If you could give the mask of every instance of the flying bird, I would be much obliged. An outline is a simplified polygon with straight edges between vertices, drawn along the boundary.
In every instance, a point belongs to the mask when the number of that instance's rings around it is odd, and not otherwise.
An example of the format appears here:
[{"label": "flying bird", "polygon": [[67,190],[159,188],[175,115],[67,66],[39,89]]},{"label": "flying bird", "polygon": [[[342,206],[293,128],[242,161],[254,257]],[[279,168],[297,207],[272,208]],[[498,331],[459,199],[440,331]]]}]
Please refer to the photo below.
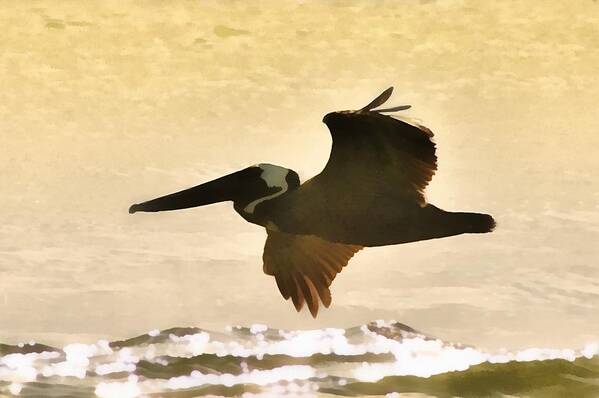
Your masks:
[{"label": "flying bird", "polygon": [[392,113],[408,109],[409,105],[376,110],[389,99],[393,90],[391,86],[361,110],[329,112],[323,119],[333,137],[329,160],[321,173],[301,184],[298,174],[294,170],[271,164],[258,164],[188,189],[130,206],[129,213],[154,212],[189,208],[232,200],[234,209],[247,221],[265,227],[267,234],[263,255],[263,272],[274,277],[280,293],[286,300],[291,299],[298,312],[306,304],[313,317],[317,316],[320,300],[326,308],[331,304],[330,285],[336,276],[356,253],[365,247],[383,246],[452,236],[467,233],[485,233],[494,230],[495,220],[488,214],[445,211],[425,201],[424,191],[437,169],[436,149],[431,130],[423,126],[411,123]]}]

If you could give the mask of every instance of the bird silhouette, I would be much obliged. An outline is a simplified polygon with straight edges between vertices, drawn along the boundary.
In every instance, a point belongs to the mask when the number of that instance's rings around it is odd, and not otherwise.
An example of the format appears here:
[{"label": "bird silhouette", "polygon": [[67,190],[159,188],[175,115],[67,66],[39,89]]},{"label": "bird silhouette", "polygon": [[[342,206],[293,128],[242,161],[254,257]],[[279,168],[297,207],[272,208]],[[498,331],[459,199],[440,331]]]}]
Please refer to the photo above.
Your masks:
[{"label": "bird silhouette", "polygon": [[298,312],[306,304],[314,318],[319,311],[319,299],[326,308],[331,304],[330,285],[336,276],[356,253],[365,247],[383,246],[452,236],[467,233],[485,233],[494,230],[495,220],[488,214],[445,211],[426,202],[423,192],[437,169],[436,149],[431,130],[421,125],[412,124],[395,115],[387,114],[409,109],[409,105],[376,110],[389,99],[393,90],[391,86],[361,110],[329,112],[323,119],[333,137],[329,160],[321,173],[301,184],[298,174],[291,169],[269,164],[258,164],[191,188],[131,206],[129,212],[154,212],[189,208],[225,201],[232,201],[235,210],[247,221],[265,227],[267,235],[263,256],[263,272],[274,277],[281,294],[286,300],[291,299]]}]

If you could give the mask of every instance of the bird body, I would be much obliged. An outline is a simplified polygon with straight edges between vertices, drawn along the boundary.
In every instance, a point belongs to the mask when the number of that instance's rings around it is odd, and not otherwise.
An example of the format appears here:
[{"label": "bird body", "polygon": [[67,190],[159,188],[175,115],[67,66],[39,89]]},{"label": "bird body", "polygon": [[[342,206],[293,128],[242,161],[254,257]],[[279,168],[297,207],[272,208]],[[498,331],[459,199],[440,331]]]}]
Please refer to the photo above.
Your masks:
[{"label": "bird body", "polygon": [[298,312],[306,303],[313,316],[317,315],[319,298],[326,308],[331,304],[330,284],[355,253],[365,247],[389,245],[446,237],[466,233],[483,233],[492,231],[496,224],[490,214],[447,212],[425,201],[424,190],[437,168],[436,150],[430,129],[383,114],[410,108],[403,106],[374,111],[389,98],[392,92],[390,87],[364,108],[357,111],[341,111],[327,114],[323,120],[330,130],[333,141],[329,160],[321,173],[300,185],[299,176],[293,170],[270,164],[259,164],[189,189],[131,206],[130,213],[141,211],[149,212],[180,209],[224,201],[233,201],[234,208],[246,221],[266,227],[267,237],[263,257],[265,274],[274,276],[280,291],[285,299],[291,298]]}]

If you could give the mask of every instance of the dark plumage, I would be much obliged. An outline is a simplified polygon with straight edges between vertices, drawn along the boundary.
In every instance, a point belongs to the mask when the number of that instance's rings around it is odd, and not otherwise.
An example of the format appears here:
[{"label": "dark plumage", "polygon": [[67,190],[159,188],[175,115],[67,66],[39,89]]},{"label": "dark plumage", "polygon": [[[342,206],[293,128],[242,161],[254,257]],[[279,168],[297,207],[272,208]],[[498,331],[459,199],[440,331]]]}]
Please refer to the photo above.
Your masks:
[{"label": "dark plumage", "polygon": [[427,127],[412,124],[385,114],[410,108],[403,106],[377,110],[393,93],[390,87],[365,107],[357,111],[341,111],[327,114],[323,120],[330,130],[333,141],[329,160],[321,173],[300,185],[296,172],[279,166],[260,164],[183,191],[131,206],[130,212],[171,210],[198,206],[226,200],[233,201],[235,210],[248,221],[265,227],[268,233],[263,257],[265,274],[274,276],[283,298],[291,299],[298,312],[306,303],[313,317],[317,315],[319,299],[326,308],[331,304],[330,284],[355,253],[364,247],[396,244],[444,237],[466,233],[483,233],[492,231],[496,224],[489,214],[447,212],[427,203],[424,196],[424,190],[437,169],[436,147],[432,140],[433,134]]}]

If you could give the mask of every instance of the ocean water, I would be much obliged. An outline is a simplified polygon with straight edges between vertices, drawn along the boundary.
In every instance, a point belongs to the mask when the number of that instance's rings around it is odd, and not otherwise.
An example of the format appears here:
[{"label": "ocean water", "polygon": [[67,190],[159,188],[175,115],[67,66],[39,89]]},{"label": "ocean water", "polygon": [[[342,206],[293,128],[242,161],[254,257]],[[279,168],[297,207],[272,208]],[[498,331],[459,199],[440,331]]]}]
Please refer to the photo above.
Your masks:
[{"label": "ocean water", "polygon": [[532,348],[512,352],[504,351],[490,352],[428,336],[406,325],[393,321],[377,321],[347,329],[283,330],[270,328],[262,324],[228,327],[224,331],[216,332],[191,327],[156,330],[126,340],[110,341],[102,340],[92,344],[74,343],[58,348],[32,342],[16,345],[0,345],[0,393],[9,396],[36,397],[97,397],[106,398],[219,396],[230,397],[300,397],[365,396],[405,397],[410,396],[443,397],[503,396],[552,397],[599,397],[599,343],[592,343],[578,350],[566,349]]}]

